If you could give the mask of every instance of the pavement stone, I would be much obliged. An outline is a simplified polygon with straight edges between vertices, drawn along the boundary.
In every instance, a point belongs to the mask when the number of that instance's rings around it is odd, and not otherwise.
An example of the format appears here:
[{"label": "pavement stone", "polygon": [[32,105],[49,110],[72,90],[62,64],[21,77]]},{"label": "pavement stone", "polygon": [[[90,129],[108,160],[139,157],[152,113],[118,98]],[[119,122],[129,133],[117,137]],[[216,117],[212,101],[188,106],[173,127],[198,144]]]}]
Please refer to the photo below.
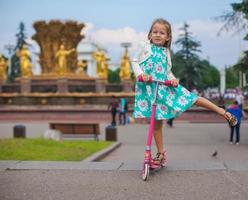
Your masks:
[{"label": "pavement stone", "polygon": [[112,142],[114,143],[105,149],[94,154],[83,160],[83,162],[91,162],[98,161],[102,159],[108,155],[110,153],[119,147],[120,147],[121,143],[122,142]]},{"label": "pavement stone", "polygon": [[[110,170],[129,171],[141,171],[142,167],[142,162],[122,162],[118,161],[114,162],[108,162],[104,161],[100,162],[90,162],[86,161],[76,162],[46,161],[0,161],[0,170],[101,170],[105,171],[107,170],[112,171]],[[232,163],[234,162],[222,162],[216,161],[211,162],[207,161],[203,162],[195,161],[194,162],[190,161],[173,161],[166,166],[166,171],[202,171],[222,170],[231,171],[248,171],[248,161]]]},{"label": "pavement stone", "polygon": [[[165,136],[164,140],[168,154],[168,167],[151,172],[149,178],[146,182],[142,181],[141,176],[141,171],[146,137],[148,125],[140,125],[118,126],[118,141],[122,144],[98,161],[64,162],[32,161],[0,161],[0,200],[25,200],[29,199],[42,200],[69,200],[100,200],[104,199],[113,200],[124,200],[129,199],[136,200],[143,199],[148,200],[152,199],[161,200],[179,200],[188,199],[207,200],[211,199],[218,200],[248,200],[248,194],[248,124],[242,124],[241,129],[241,140],[239,146],[228,144],[229,132],[228,124],[209,124],[175,123],[175,127],[170,129],[165,126]],[[217,150],[219,154],[215,157],[211,157],[212,153]],[[100,155],[94,155],[88,160],[93,160]],[[154,144],[152,147],[154,153]]]},{"label": "pavement stone", "polygon": [[[177,127],[170,129],[166,128],[164,132],[167,132],[166,140],[164,141],[169,152],[169,160],[167,170],[171,171],[194,170],[219,170],[242,171],[248,171],[248,164],[246,160],[248,160],[248,135],[243,132],[248,129],[247,123],[241,126],[241,144],[238,146],[234,145],[230,145],[226,142],[228,139],[228,134],[226,134],[226,124],[216,124],[213,126],[205,124],[184,124],[180,123],[174,125]],[[0,169],[17,170],[74,170],[118,170],[122,171],[129,170],[140,170],[142,166],[146,133],[148,125],[133,125],[129,126],[117,126],[118,142],[114,142],[111,146],[91,156],[80,162],[61,162],[39,161],[0,161]],[[218,155],[215,159],[211,157],[212,152],[218,149]],[[107,125],[101,125],[101,127],[105,127]],[[102,138],[104,138],[104,134],[102,134]],[[153,149],[155,148],[153,144]]]},{"label": "pavement stone", "polygon": [[86,200],[99,200],[103,199],[112,200],[124,200],[128,199],[137,200],[143,199],[148,200],[186,200],[190,199],[203,200],[248,200],[248,172],[230,172],[221,170],[203,171],[169,171],[165,170],[154,171],[146,182],[142,181],[139,173],[135,171],[119,171],[115,170],[111,171],[93,170],[32,170],[10,171],[0,171],[0,200],[25,200],[29,199],[34,200]]},{"label": "pavement stone", "polygon": [[16,161],[12,160],[14,161],[8,160],[4,161],[6,160],[0,160],[0,170],[3,170],[10,169],[15,166],[15,165],[19,162],[21,161]]},{"label": "pavement stone", "polygon": [[227,170],[232,171],[248,171],[248,161],[246,160],[242,162],[233,162],[227,161],[226,160],[225,165],[227,169]]},{"label": "pavement stone", "polygon": [[69,170],[76,169],[80,169],[80,163],[78,162],[72,162],[68,161],[64,162],[58,161],[59,162],[53,161],[54,162],[48,161],[22,161],[7,169],[10,170],[61,170],[65,169]]},{"label": "pavement stone", "polygon": [[81,165],[82,163],[81,167],[83,167],[80,169],[87,170],[109,171],[118,170],[122,164],[121,162],[82,162]]}]

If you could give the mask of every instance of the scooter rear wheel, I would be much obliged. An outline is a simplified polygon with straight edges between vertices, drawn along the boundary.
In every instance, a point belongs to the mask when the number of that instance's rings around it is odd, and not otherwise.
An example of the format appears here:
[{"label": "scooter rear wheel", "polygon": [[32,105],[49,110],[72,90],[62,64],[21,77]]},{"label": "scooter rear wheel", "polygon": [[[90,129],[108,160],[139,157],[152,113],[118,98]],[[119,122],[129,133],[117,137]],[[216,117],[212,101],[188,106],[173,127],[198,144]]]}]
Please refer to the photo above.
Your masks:
[{"label": "scooter rear wheel", "polygon": [[145,182],[148,178],[149,174],[149,168],[150,170],[149,163],[148,165],[147,163],[143,165],[142,178]]}]

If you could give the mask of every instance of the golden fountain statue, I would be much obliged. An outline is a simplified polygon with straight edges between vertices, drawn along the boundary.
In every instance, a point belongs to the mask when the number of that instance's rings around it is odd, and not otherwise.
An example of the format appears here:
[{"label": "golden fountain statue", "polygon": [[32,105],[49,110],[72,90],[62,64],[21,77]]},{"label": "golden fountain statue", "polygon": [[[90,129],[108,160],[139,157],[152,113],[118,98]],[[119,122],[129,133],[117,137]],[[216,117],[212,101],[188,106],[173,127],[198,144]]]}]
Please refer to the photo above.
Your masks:
[{"label": "golden fountain statue", "polygon": [[68,50],[65,49],[64,45],[60,45],[60,47],[58,51],[56,53],[55,57],[57,61],[57,70],[56,70],[58,75],[61,76],[62,76],[66,75],[68,71],[67,62],[67,56],[69,56],[71,54],[76,51],[75,48]]},{"label": "golden fountain statue", "polygon": [[[77,21],[70,21],[72,20],[66,21],[52,20],[47,23],[46,21],[38,21],[33,24],[34,28],[36,31],[35,35],[31,38],[38,42],[40,47],[40,51],[39,60],[41,67],[42,71],[42,75],[47,76],[47,75],[56,76],[57,72],[55,67],[57,64],[56,54],[60,49],[60,45],[63,44],[66,49],[76,49],[78,44],[84,37],[81,33],[81,30],[86,26],[82,23],[78,23]],[[69,74],[74,73],[77,69],[77,52],[70,54],[66,56],[66,69]],[[64,74],[63,70],[60,73]]]},{"label": "golden fountain statue", "polygon": [[0,54],[0,79],[5,80],[6,80],[7,76],[8,61]]},{"label": "golden fountain statue", "polygon": [[120,68],[120,72],[119,75],[121,79],[121,80],[126,79],[130,79],[131,75],[131,65],[130,60],[128,55],[128,51],[126,47],[125,52],[121,60]]},{"label": "golden fountain statue", "polygon": [[20,66],[21,76],[24,77],[30,77],[34,74],[32,72],[31,55],[28,49],[27,45],[23,45],[21,49],[16,52],[16,55],[19,57],[20,61]]},{"label": "golden fountain statue", "polygon": [[94,55],[92,55],[96,62],[97,68],[97,74],[98,78],[107,79],[108,77],[108,66],[107,59],[105,53],[101,50],[99,49],[92,54]]}]

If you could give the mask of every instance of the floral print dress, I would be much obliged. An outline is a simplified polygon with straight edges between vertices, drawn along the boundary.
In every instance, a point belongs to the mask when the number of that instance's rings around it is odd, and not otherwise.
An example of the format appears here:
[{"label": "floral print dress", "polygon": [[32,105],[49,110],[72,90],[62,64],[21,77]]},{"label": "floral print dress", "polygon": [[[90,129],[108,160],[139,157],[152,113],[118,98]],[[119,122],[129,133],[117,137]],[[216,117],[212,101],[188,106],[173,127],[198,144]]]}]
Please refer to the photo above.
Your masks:
[{"label": "floral print dress", "polygon": [[[160,85],[158,90],[156,114],[155,118],[158,120],[174,118],[176,117],[193,105],[198,98],[196,94],[190,92],[179,84],[176,88],[168,86]],[[159,47],[153,44],[151,46],[151,51],[152,53],[150,57],[142,63],[141,62],[140,66],[143,72],[147,74],[152,76],[153,80],[158,80],[163,81],[167,79],[167,74],[166,76],[168,61],[166,53],[167,49],[163,47]],[[133,116],[136,118],[148,118],[151,116],[152,104],[154,99],[156,83],[145,83],[136,81],[135,90],[135,98],[134,111]]]}]

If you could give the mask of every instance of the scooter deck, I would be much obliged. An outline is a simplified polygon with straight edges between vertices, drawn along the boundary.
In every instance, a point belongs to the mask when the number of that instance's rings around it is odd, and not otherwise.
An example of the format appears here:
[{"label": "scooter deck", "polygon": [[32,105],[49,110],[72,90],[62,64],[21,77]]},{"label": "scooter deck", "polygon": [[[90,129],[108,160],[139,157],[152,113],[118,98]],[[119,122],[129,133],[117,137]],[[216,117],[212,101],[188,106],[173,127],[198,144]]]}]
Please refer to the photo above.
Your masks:
[{"label": "scooter deck", "polygon": [[165,168],[167,166],[166,163],[164,163],[160,165],[158,165],[151,163],[150,168],[150,170],[158,170],[162,168]]}]

